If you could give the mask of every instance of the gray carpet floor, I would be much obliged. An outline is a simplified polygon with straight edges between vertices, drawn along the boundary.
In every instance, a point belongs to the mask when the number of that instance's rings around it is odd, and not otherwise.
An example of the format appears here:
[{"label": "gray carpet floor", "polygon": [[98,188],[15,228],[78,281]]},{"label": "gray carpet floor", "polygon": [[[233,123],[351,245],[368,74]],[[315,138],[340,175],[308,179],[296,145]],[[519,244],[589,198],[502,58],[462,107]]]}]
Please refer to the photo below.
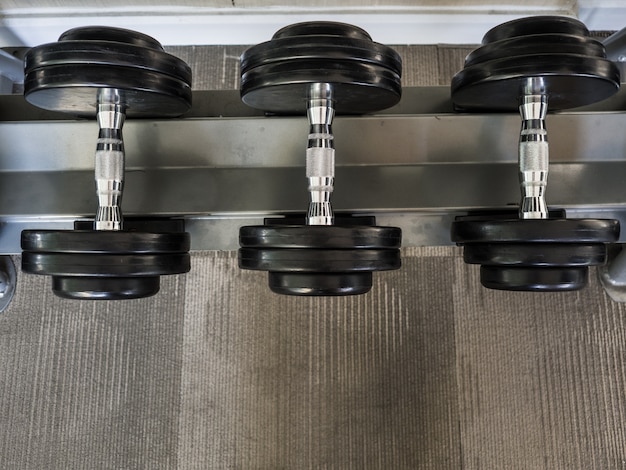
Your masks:
[{"label": "gray carpet floor", "polygon": [[374,289],[367,295],[344,298],[295,298],[273,295],[266,287],[266,274],[239,270],[234,252],[195,252],[190,274],[163,278],[162,293],[150,299],[122,302],[83,302],[58,299],[49,292],[49,278],[21,275],[16,298],[0,319],[0,469],[130,469],[141,468],[206,469],[394,468],[473,469],[613,469],[624,468],[626,433],[625,306],[609,300],[593,277],[589,288],[575,293],[532,294],[490,291],[479,287],[477,268],[464,265],[457,247],[404,248],[402,270],[376,275]]}]

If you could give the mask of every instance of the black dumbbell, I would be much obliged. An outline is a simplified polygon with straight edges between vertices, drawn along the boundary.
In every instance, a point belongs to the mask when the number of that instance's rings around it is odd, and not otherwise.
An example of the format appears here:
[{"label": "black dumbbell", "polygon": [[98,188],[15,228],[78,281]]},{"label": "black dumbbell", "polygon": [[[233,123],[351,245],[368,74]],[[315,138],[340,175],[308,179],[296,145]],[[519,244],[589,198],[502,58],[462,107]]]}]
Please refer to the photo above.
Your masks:
[{"label": "black dumbbell", "polygon": [[401,58],[392,48],[373,42],[367,32],[355,26],[331,22],[308,22],[288,26],[278,31],[270,41],[248,48],[241,57],[241,97],[245,104],[271,113],[308,114],[310,126],[306,156],[306,172],[311,200],[307,214],[284,219],[266,219],[265,225],[241,227],[240,234],[239,264],[241,268],[268,271],[270,288],[277,293],[292,295],[338,295],[361,294],[371,290],[373,271],[396,269],[400,267],[401,230],[394,227],[377,227],[372,217],[335,217],[330,202],[334,181],[335,157],[331,125],[335,113],[358,114],[380,110],[395,105],[401,97]]},{"label": "black dumbbell", "polygon": [[132,221],[123,219],[121,208],[125,159],[122,129],[125,117],[172,117],[185,113],[191,107],[191,69],[183,61],[165,52],[156,40],[144,34],[119,28],[92,26],[72,29],[62,34],[57,42],[35,47],[29,50],[25,58],[24,96],[28,102],[43,109],[64,112],[77,117],[97,118],[99,129],[95,159],[95,176],[98,208],[94,222],[75,222],[75,230],[27,230],[22,233],[22,268],[24,272],[52,276],[54,292],[61,297],[81,299],[127,299],[144,297],[158,293],[161,275],[189,272],[190,266],[189,252],[190,240],[181,221]]},{"label": "black dumbbell", "polygon": [[589,30],[579,21],[568,17],[540,16],[519,19],[497,26],[485,34],[481,47],[467,55],[464,69],[454,76],[451,87],[452,99],[458,111],[520,111],[522,122],[519,144],[519,172],[522,197],[518,214],[474,215],[459,217],[453,224],[451,234],[453,241],[464,246],[464,258],[467,263],[481,264],[481,282],[485,287],[508,290],[552,291],[580,289],[587,284],[588,266],[603,264],[606,259],[606,244],[617,241],[619,234],[619,221],[603,219],[566,219],[562,211],[556,214],[549,212],[545,199],[549,163],[547,131],[545,121],[547,111],[574,108],[605,99],[618,91],[620,82],[619,70],[606,57],[603,44],[589,37]]}]

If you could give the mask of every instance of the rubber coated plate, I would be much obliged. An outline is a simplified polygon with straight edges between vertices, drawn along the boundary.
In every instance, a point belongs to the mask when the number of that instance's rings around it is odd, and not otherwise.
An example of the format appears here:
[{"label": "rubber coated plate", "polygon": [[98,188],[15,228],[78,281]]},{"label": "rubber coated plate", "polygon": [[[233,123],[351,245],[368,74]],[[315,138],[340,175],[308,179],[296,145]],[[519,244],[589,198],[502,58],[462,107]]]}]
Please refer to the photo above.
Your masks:
[{"label": "rubber coated plate", "polygon": [[559,34],[544,34],[539,35],[516,37],[491,43],[474,50],[466,57],[464,66],[468,67],[480,63],[504,58],[537,54],[571,54],[601,58],[606,58],[605,49],[602,43],[592,38]]},{"label": "rubber coated plate", "polygon": [[41,253],[23,252],[22,257],[22,270],[26,273],[57,276],[111,277],[153,276],[185,273],[190,270],[190,259],[189,254],[158,254],[154,255],[144,254],[137,255],[123,254],[91,254]]},{"label": "rubber coated plate", "polygon": [[390,107],[399,102],[401,91],[401,58],[393,49],[371,41],[370,36],[360,28],[342,23],[326,22],[307,22],[288,26],[278,31],[271,40],[253,47],[244,52],[241,59],[241,96],[244,103],[256,108],[275,113],[293,113],[306,111],[306,100],[310,86],[315,83],[330,83],[334,88],[335,109],[339,113],[366,113]]},{"label": "rubber coated plate", "polygon": [[527,219],[463,220],[462,218],[452,223],[451,240],[459,244],[470,243],[499,242],[523,242],[586,243],[609,243],[616,242],[619,236],[619,221],[610,219]]},{"label": "rubber coated plate", "polygon": [[488,31],[483,37],[482,44],[486,44],[508,38],[527,35],[557,33],[584,36],[589,36],[589,31],[583,23],[573,18],[558,16],[534,16],[514,20],[500,24]]},{"label": "rubber coated plate", "polygon": [[85,26],[71,29],[64,32],[59,38],[58,42],[71,41],[108,41],[133,45],[150,49],[163,50],[162,46],[157,40],[150,36],[136,31],[122,28],[103,26]]},{"label": "rubber coated plate", "polygon": [[354,226],[306,226],[288,225],[286,226],[248,226],[240,228],[239,236],[240,246],[248,248],[302,248],[325,249],[352,249],[363,248],[374,249],[399,248],[401,244],[401,230],[396,227]]},{"label": "rubber coated plate", "polygon": [[298,40],[287,38],[274,40],[254,46],[243,53],[240,60],[241,71],[242,75],[257,67],[273,63],[290,63],[302,60],[319,59],[332,63],[338,61],[345,61],[355,63],[363,62],[370,63],[387,69],[399,75],[401,74],[402,64],[400,56],[392,49],[386,46],[368,41],[356,40],[351,38],[335,37],[331,39],[325,36],[313,36]]},{"label": "rubber coated plate", "polygon": [[364,30],[357,26],[345,23],[326,21],[311,21],[292,24],[284,27],[279,30],[273,35],[272,39],[293,38],[301,36],[327,36],[346,37],[354,39],[367,40],[372,41],[371,36]]},{"label": "rubber coated plate", "polygon": [[22,232],[21,239],[21,246],[24,251],[33,252],[74,253],[136,254],[185,253],[190,250],[190,237],[188,233],[154,233],[115,231],[54,230],[27,230]]},{"label": "rubber coated plate", "polygon": [[380,250],[361,249],[349,250],[297,249],[266,249],[240,248],[239,253],[239,267],[243,269],[288,272],[306,272],[311,273],[376,271],[397,269],[401,266],[400,253],[398,249]]},{"label": "rubber coated plate", "polygon": [[24,88],[25,99],[30,103],[40,108],[72,114],[78,116],[93,117],[96,113],[99,91],[104,88],[114,89],[118,91],[126,108],[126,117],[169,116],[177,116],[187,111],[191,105],[191,89],[187,83],[159,73],[133,68],[98,65],[82,65],[58,65],[36,70],[25,77]]},{"label": "rubber coated plate", "polygon": [[166,75],[190,84],[191,80],[191,69],[186,63],[174,56],[161,51],[150,50],[132,45],[101,41],[84,42],[66,41],[38,46],[29,50],[25,57],[25,74],[27,75],[35,70],[57,65],[87,65],[94,64],[116,67],[123,67],[143,69]]},{"label": "rubber coated plate", "polygon": [[79,116],[95,116],[98,93],[100,89],[114,89],[122,96],[127,116],[177,116],[187,111],[191,105],[191,69],[183,61],[165,52],[160,44],[153,38],[144,34],[124,29],[92,26],[65,31],[57,43],[46,44],[30,49],[25,58],[24,96],[30,103],[41,108],[73,114]]},{"label": "rubber coated plate", "polygon": [[569,291],[581,289],[586,286],[588,275],[588,268],[584,267],[568,268],[529,268],[515,267],[507,268],[488,266],[482,266],[480,271],[481,283],[483,286],[491,289],[521,291]]},{"label": "rubber coated plate", "polygon": [[335,274],[325,273],[287,273],[269,272],[268,277],[269,287],[273,292],[284,295],[311,296],[332,296],[355,295],[367,293],[372,287],[372,272],[346,273],[339,273]]},{"label": "rubber coated plate", "polygon": [[160,277],[156,277],[112,278],[90,277],[76,277],[52,276],[52,291],[58,296],[64,298],[82,300],[124,300],[142,298],[148,297],[157,294],[160,288]]},{"label": "rubber coated plate", "polygon": [[326,60],[303,60],[296,64],[286,63],[270,64],[256,68],[242,76],[240,93],[244,103],[252,107],[275,113],[304,113],[307,108],[307,98],[311,84],[322,82],[332,84],[336,112],[342,114],[360,114],[372,112],[391,107],[399,102],[401,95],[400,77],[387,69],[368,63],[331,63]]},{"label": "rubber coated plate", "polygon": [[464,246],[464,261],[469,264],[511,266],[533,266],[572,267],[579,266],[600,265],[605,262],[607,250],[605,244],[533,243],[517,243],[513,244],[493,243],[473,243]]},{"label": "rubber coated plate", "polygon": [[458,107],[464,109],[487,109],[497,111],[514,111],[518,110],[520,92],[529,77],[543,77],[548,97],[548,105],[551,110],[574,108],[603,100],[611,96],[619,90],[620,74],[616,65],[609,60],[568,54],[543,54],[539,55],[518,56],[490,61],[465,68],[453,77],[451,88],[453,102]]}]

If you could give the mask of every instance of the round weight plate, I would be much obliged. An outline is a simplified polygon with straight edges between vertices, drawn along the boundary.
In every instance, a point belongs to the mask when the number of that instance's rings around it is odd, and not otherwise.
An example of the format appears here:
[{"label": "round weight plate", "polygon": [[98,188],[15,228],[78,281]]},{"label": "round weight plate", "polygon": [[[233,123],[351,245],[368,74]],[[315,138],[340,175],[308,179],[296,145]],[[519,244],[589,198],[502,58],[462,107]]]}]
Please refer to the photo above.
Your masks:
[{"label": "round weight plate", "polygon": [[480,272],[481,284],[487,288],[501,290],[526,291],[569,291],[581,289],[586,286],[588,275],[588,267],[561,268],[535,268],[513,267],[507,268],[491,266],[481,266]]},{"label": "round weight plate", "polygon": [[242,75],[257,67],[273,63],[296,63],[301,60],[307,60],[316,59],[325,60],[329,66],[338,61],[357,63],[362,62],[370,63],[388,69],[398,75],[401,75],[402,63],[400,56],[392,49],[386,46],[368,41],[363,41],[342,37],[313,36],[298,40],[291,38],[286,38],[270,41],[254,46],[243,53],[240,60],[241,73]]},{"label": "round weight plate", "polygon": [[57,65],[103,65],[115,67],[125,67],[150,70],[154,72],[166,75],[190,84],[192,79],[190,67],[183,61],[176,57],[161,51],[148,49],[132,45],[101,41],[82,42],[74,41],[66,41],[38,46],[29,50],[25,57],[24,73],[27,75],[35,70]]},{"label": "round weight plate", "polygon": [[190,270],[190,257],[188,253],[178,254],[140,254],[136,255],[128,254],[106,254],[42,253],[23,252],[22,257],[22,270],[26,273],[57,276],[112,277],[130,277],[153,276],[185,273]]},{"label": "round weight plate", "polygon": [[360,28],[342,23],[326,22],[308,22],[290,25],[278,31],[270,41],[254,46],[245,51],[241,58],[241,96],[244,103],[256,108],[278,113],[305,112],[310,85],[317,83],[330,83],[334,88],[335,109],[339,113],[366,113],[390,107],[399,101],[401,93],[401,58],[393,49],[372,41],[370,36]]},{"label": "round weight plate", "polygon": [[163,50],[162,46],[157,40],[150,36],[136,31],[122,28],[103,26],[85,26],[71,29],[62,33],[58,40],[59,42],[70,41],[106,41],[129,44],[150,49]]},{"label": "round weight plate", "polygon": [[255,68],[242,76],[240,91],[243,102],[251,107],[277,113],[286,113],[305,112],[307,108],[307,98],[311,84],[323,82],[333,86],[334,108],[338,114],[362,114],[388,108],[400,101],[401,93],[400,77],[387,69],[368,63],[337,62],[331,65],[327,60],[301,60],[298,64],[286,63],[269,64]]},{"label": "round weight plate", "polygon": [[160,279],[158,276],[152,277],[126,277],[116,278],[82,277],[52,276],[52,290],[58,296],[64,298],[82,300],[124,300],[142,298],[148,297],[157,294],[160,288]]},{"label": "round weight plate", "polygon": [[188,84],[163,74],[132,68],[82,64],[80,65],[58,65],[36,70],[25,77],[24,88],[25,99],[30,103],[40,108],[73,114],[79,116],[94,117],[96,113],[99,91],[104,88],[111,88],[119,91],[126,109],[126,117],[169,116],[177,116],[187,111],[191,105],[191,90]]},{"label": "round weight plate", "polygon": [[616,242],[619,236],[619,221],[611,219],[509,219],[477,220],[470,218],[466,221],[461,218],[452,223],[451,234],[451,240],[459,244],[472,243],[515,242],[528,243],[535,242],[558,243],[609,243]]},{"label": "round weight plate", "polygon": [[309,296],[332,296],[355,295],[364,294],[371,290],[372,284],[372,272],[320,274],[318,273],[288,273],[268,272],[269,288],[276,293],[286,295]]},{"label": "round weight plate", "polygon": [[483,37],[482,44],[486,44],[508,38],[527,35],[557,33],[584,36],[589,36],[589,31],[583,23],[576,19],[568,17],[558,16],[534,16],[514,20],[500,24],[489,30]]},{"label": "round weight plate", "polygon": [[518,109],[521,90],[529,77],[543,77],[548,96],[548,105],[551,110],[574,108],[606,99],[619,90],[620,74],[616,65],[610,61],[605,59],[568,54],[536,54],[534,55],[509,57],[481,63],[465,68],[453,77],[451,88],[452,98],[455,105],[463,109],[487,109],[497,111],[513,111]]},{"label": "round weight plate", "polygon": [[246,269],[285,272],[302,272],[315,273],[377,271],[398,269],[401,263],[399,250],[395,249],[376,250],[366,249],[342,250],[307,249],[268,249],[240,248],[239,253],[239,268]]},{"label": "round weight plate", "polygon": [[275,225],[273,226],[246,226],[240,228],[239,236],[240,246],[247,248],[301,248],[324,249],[358,249],[362,248],[373,249],[399,248],[401,244],[401,229],[396,227],[358,226],[321,226]]},{"label": "round weight plate", "polygon": [[274,40],[285,38],[295,38],[301,36],[326,36],[345,37],[353,39],[372,41],[371,36],[363,29],[357,26],[340,22],[322,21],[311,21],[292,24],[282,28],[275,33],[272,38]]},{"label": "round weight plate", "polygon": [[73,253],[138,254],[188,253],[190,247],[190,235],[186,233],[153,233],[125,231],[49,230],[24,230],[21,236],[21,247],[26,252]]},{"label": "round weight plate", "polygon": [[605,48],[602,43],[594,39],[587,37],[559,34],[543,34],[510,38],[487,44],[473,51],[466,57],[464,66],[466,67],[493,60],[519,56],[524,56],[536,54],[572,54],[602,58],[606,58]]},{"label": "round weight plate", "polygon": [[472,243],[464,246],[464,261],[469,264],[505,266],[566,267],[600,265],[605,262],[607,250],[605,245],[601,243],[591,244],[549,243],[516,243],[512,244],[496,243]]}]

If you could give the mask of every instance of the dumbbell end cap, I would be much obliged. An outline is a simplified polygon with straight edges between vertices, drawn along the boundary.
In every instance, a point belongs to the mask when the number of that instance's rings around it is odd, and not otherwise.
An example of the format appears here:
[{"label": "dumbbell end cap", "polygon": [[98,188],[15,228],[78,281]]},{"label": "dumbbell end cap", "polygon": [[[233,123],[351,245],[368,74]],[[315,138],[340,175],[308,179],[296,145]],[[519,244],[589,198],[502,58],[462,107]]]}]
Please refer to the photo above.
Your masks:
[{"label": "dumbbell end cap", "polygon": [[480,273],[481,284],[486,288],[498,290],[539,292],[552,292],[580,290],[586,286],[588,281],[588,267],[515,267],[481,266]]},{"label": "dumbbell end cap", "polygon": [[304,296],[334,296],[357,295],[363,294],[369,292],[372,286],[372,272],[345,273],[297,273],[269,272],[268,276],[269,286],[272,292],[283,295]]},{"label": "dumbbell end cap", "polygon": [[111,278],[93,277],[52,276],[52,289],[55,295],[66,299],[85,300],[122,300],[143,298],[155,295],[159,292],[160,286],[160,280],[159,276],[136,277],[115,277]]}]

